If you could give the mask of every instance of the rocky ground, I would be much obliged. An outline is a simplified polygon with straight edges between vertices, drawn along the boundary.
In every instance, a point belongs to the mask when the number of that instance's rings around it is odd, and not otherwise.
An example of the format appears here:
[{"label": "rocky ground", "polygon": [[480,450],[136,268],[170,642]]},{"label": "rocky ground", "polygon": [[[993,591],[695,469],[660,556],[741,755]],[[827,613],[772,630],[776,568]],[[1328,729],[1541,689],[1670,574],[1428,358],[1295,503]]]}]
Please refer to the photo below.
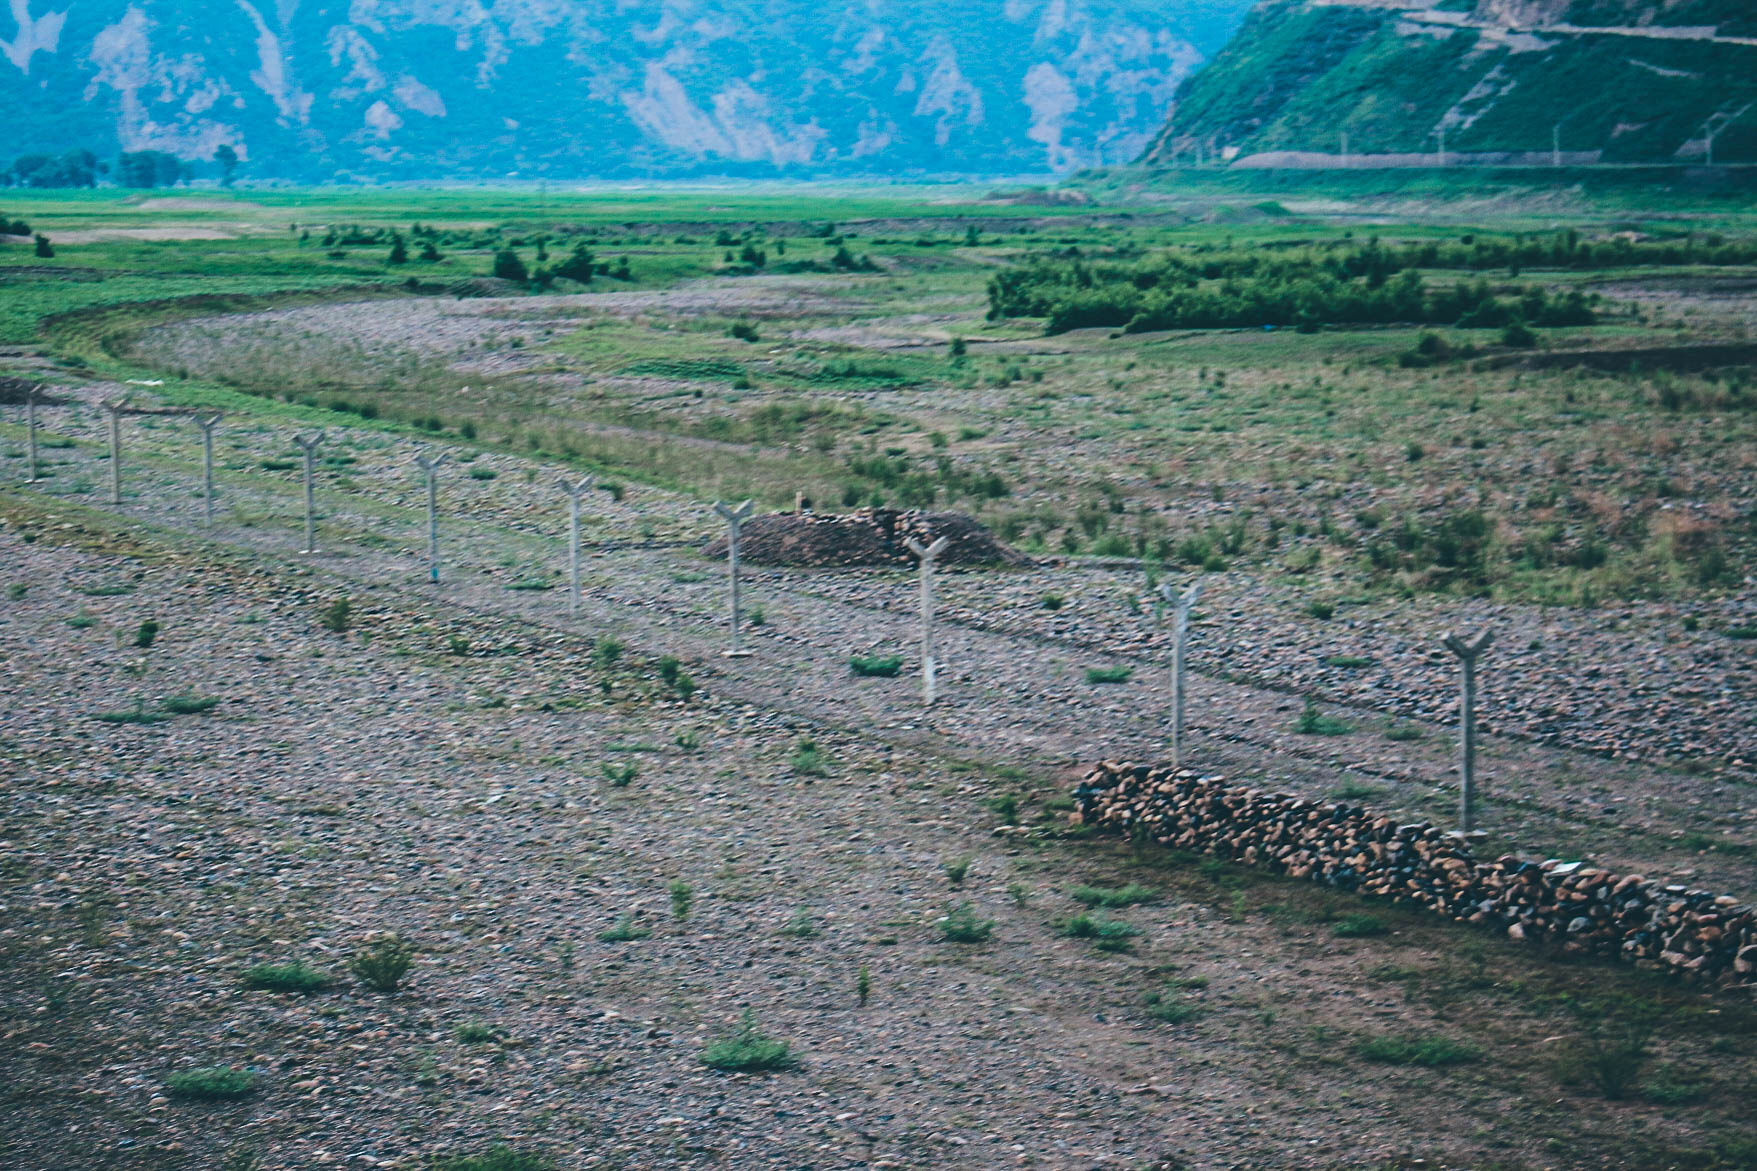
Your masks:
[{"label": "rocky ground", "polygon": [[[899,679],[852,679],[848,655],[913,651],[912,578],[896,572],[752,571],[753,659],[724,661],[723,581],[694,548],[710,528],[697,503],[639,486],[587,510],[591,549],[580,618],[567,619],[554,468],[487,454],[445,479],[442,585],[425,583],[421,486],[389,434],[332,433],[316,558],[298,554],[297,472],[278,467],[292,428],[263,421],[228,425],[219,525],[202,529],[192,426],[154,417],[130,422],[123,506],[104,505],[95,385],[52,413],[54,477],[4,495],[4,859],[3,957],[10,1157],[20,1167],[409,1166],[504,1138],[578,1166],[1363,1166],[1419,1157],[1432,1166],[1665,1166],[1738,1137],[1755,1057],[1745,1008],[1682,999],[1652,1065],[1699,1092],[1610,1104],[1567,1073],[1578,1026],[1554,998],[1589,988],[1654,994],[1635,973],[1554,963],[1500,941],[1379,909],[1390,935],[1344,939],[1332,921],[1367,908],[1320,891],[1179,864],[1071,833],[1060,796],[1078,765],[1102,755],[1154,755],[1164,742],[1164,649],[1137,573],[1091,567],[942,575],[944,703],[922,712],[911,658]],[[1751,893],[1750,643],[1685,633],[1663,612],[1554,613],[1449,601],[1304,619],[1246,576],[1211,575],[1196,633],[1192,759],[1231,775],[1443,821],[1455,801],[1445,729],[1450,673],[1430,652],[1434,632],[1491,622],[1500,630],[1484,745],[1486,820],[1496,840]],[[1117,913],[1144,933],[1115,955],[1061,934],[1076,883],[1152,885],[1158,900]],[[800,1054],[796,1071],[757,1076],[709,1072],[698,1052],[746,1008]],[[346,979],[346,958],[376,932],[399,931],[419,949],[404,990],[388,998]],[[233,1104],[193,1105],[162,1093],[172,1071],[217,1063],[258,1070],[258,1092]],[[1480,1059],[1438,1070],[1366,1061],[1359,1045],[1412,1033],[1468,1042]],[[246,965],[297,957],[339,977],[311,998],[242,989]],[[945,943],[934,923],[961,899],[996,925],[988,943]],[[1357,730],[1337,737],[1299,736],[1293,722],[1310,689]],[[143,723],[101,721],[190,692],[220,700],[210,711]],[[318,614],[341,596],[355,604],[347,632],[324,630]],[[700,686],[686,701],[660,672],[665,653]],[[1589,675],[1561,655],[1653,665]],[[1176,1024],[1146,1011],[1154,993],[1192,1010]],[[613,944],[597,937],[624,916],[648,937]],[[1088,667],[1134,666],[1126,684],[1089,683]],[[989,803],[1005,795],[1020,803],[1017,833]],[[1383,738],[1392,720],[1424,730],[1416,742]],[[691,887],[688,915],[672,913],[671,882]],[[593,651],[607,637],[627,646],[613,664]],[[1367,667],[1322,666],[1334,655],[1371,657]]]}]

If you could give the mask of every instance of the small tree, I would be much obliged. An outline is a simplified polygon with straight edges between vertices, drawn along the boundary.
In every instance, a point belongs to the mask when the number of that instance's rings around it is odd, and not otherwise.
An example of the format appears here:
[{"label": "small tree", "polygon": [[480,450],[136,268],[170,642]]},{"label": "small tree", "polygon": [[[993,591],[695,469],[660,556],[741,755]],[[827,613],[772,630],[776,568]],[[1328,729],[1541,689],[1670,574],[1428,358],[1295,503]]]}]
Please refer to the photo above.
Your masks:
[{"label": "small tree", "polygon": [[419,258],[424,263],[435,263],[443,259],[443,255],[438,249],[434,241],[429,238],[423,245]]},{"label": "small tree", "polygon": [[573,247],[570,255],[554,268],[555,277],[566,279],[580,283],[591,283],[595,272],[595,257],[583,242],[578,242]]},{"label": "small tree", "polygon": [[35,237],[35,256],[39,258],[54,258],[55,252],[48,236],[39,233]]},{"label": "small tree", "polygon": [[391,249],[388,258],[388,264],[395,266],[405,265],[408,261],[408,254],[405,242],[401,233],[393,234]]},{"label": "small tree", "polygon": [[529,272],[521,258],[511,249],[502,249],[495,253],[492,275],[497,278],[523,284],[528,282],[530,278]]},{"label": "small tree", "polygon": [[236,170],[239,163],[239,157],[235,149],[229,144],[222,144],[215,150],[213,159],[222,169],[221,185],[228,188],[233,185]]}]

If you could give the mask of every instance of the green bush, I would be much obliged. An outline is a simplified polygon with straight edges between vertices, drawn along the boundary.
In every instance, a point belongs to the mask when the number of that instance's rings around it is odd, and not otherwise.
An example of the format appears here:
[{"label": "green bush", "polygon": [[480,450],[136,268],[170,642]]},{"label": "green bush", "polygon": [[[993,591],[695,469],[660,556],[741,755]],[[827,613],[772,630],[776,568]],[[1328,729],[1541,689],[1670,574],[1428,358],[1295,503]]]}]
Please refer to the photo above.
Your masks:
[{"label": "green bush", "polygon": [[328,989],[332,981],[327,974],[310,967],[302,961],[295,961],[285,964],[258,964],[246,969],[241,978],[245,988],[285,993],[312,994]]},{"label": "green bush", "polygon": [[752,1010],[746,1009],[737,1028],[708,1045],[700,1054],[701,1061],[710,1068],[724,1071],[755,1072],[785,1069],[798,1064],[787,1042],[767,1036],[758,1029]]},{"label": "green bush", "polygon": [[597,937],[601,942],[617,943],[638,941],[650,937],[651,931],[637,925],[632,911],[624,911],[611,927],[599,933]]},{"label": "green bush", "polygon": [[1085,673],[1086,681],[1090,684],[1098,685],[1107,684],[1119,684],[1127,682],[1132,676],[1134,668],[1123,666],[1103,668],[1088,668]]},{"label": "green bush", "polygon": [[459,1042],[465,1044],[479,1044],[499,1042],[505,1035],[503,1030],[475,1018],[455,1028],[454,1035]]},{"label": "green bush", "polygon": [[1107,917],[1095,912],[1084,912],[1063,923],[1062,934],[1070,938],[1091,939],[1100,950],[1116,952],[1130,950],[1132,938],[1143,934],[1141,929],[1125,922]]},{"label": "green bush", "polygon": [[896,677],[899,673],[904,660],[899,654],[891,656],[873,657],[855,656],[850,658],[849,663],[852,674],[863,677]]},{"label": "green bush", "polygon": [[1473,1062],[1481,1057],[1480,1051],[1466,1044],[1439,1037],[1387,1036],[1364,1039],[1356,1047],[1356,1054],[1364,1060],[1387,1064],[1418,1065],[1431,1068]]},{"label": "green bush", "polygon": [[1159,895],[1155,889],[1132,882],[1117,888],[1107,888],[1085,885],[1074,888],[1070,893],[1070,897],[1088,907],[1118,908],[1155,901]]},{"label": "green bush", "polygon": [[160,624],[155,620],[149,619],[141,622],[137,629],[134,640],[134,645],[138,648],[148,648],[152,646],[160,631]]},{"label": "green bush", "polygon": [[942,869],[951,885],[956,886],[961,886],[969,870],[975,859],[974,855],[964,855],[950,861],[942,863]]},{"label": "green bush", "polygon": [[333,633],[344,633],[350,628],[352,606],[350,598],[342,597],[329,603],[319,611],[319,623],[326,630]]},{"label": "green bush", "polygon": [[990,938],[995,925],[994,921],[980,918],[967,900],[955,906],[936,922],[944,941],[969,944],[985,942]]},{"label": "green bush", "polygon": [[257,1084],[257,1075],[250,1071],[226,1066],[212,1066],[180,1071],[167,1076],[164,1084],[165,1092],[172,1097],[193,1100],[219,1100],[239,1098],[253,1092]]},{"label": "green bush", "polygon": [[517,1150],[501,1143],[480,1154],[450,1156],[440,1159],[432,1165],[432,1171],[553,1171],[556,1165],[547,1157],[531,1152]]},{"label": "green bush", "polygon": [[1201,1014],[1202,1009],[1179,996],[1180,989],[1173,987],[1160,992],[1150,993],[1146,999],[1146,1011],[1150,1017],[1168,1023],[1183,1023]]},{"label": "green bush", "polygon": [[639,775],[639,767],[634,761],[627,762],[606,762],[601,765],[601,772],[604,778],[611,786],[619,788],[626,787]]},{"label": "green bush", "polygon": [[349,971],[357,979],[376,991],[389,995],[397,991],[402,979],[412,965],[414,953],[412,948],[397,935],[388,935],[377,940],[358,951],[349,960]]},{"label": "green bush", "polygon": [[166,711],[177,715],[202,714],[211,710],[219,704],[219,698],[201,696],[191,692],[185,692],[165,699],[162,705]]},{"label": "green bush", "polygon": [[799,775],[816,777],[827,776],[829,769],[829,760],[812,738],[803,738],[798,741],[789,762],[793,772]]},{"label": "green bush", "polygon": [[1352,938],[1382,936],[1389,933],[1390,928],[1379,917],[1366,913],[1352,913],[1337,921],[1332,928],[1332,933],[1338,937]]},{"label": "green bush", "polygon": [[1331,736],[1348,734],[1352,728],[1345,722],[1328,716],[1322,715],[1315,701],[1308,698],[1299,718],[1296,722],[1296,731],[1305,735]]}]

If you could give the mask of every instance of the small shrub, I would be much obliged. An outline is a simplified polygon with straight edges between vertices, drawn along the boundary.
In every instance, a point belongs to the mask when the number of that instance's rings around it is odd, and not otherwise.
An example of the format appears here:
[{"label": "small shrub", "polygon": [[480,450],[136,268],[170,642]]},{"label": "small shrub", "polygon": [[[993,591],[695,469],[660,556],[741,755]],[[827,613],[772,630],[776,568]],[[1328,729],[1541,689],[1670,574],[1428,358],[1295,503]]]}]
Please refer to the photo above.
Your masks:
[{"label": "small shrub", "polygon": [[1384,735],[1386,739],[1397,742],[1409,742],[1418,741],[1425,738],[1425,732],[1418,726],[1411,724],[1389,726]]},{"label": "small shrub", "polygon": [[1324,661],[1327,666],[1340,669],[1361,669],[1369,667],[1374,663],[1370,657],[1341,655],[1328,657]]},{"label": "small shrub", "polygon": [[980,918],[967,900],[950,909],[936,924],[944,940],[950,942],[971,944],[984,942],[989,939],[995,925],[994,921]]},{"label": "small shrub", "polygon": [[601,772],[605,780],[611,785],[618,788],[627,787],[639,775],[639,767],[634,761],[627,762],[607,762],[601,765]]},{"label": "small shrub", "polygon": [[1334,616],[1335,608],[1332,603],[1320,600],[1314,600],[1307,605],[1306,611],[1309,616],[1321,620],[1329,620]]},{"label": "small shrub", "polygon": [[986,804],[990,810],[997,814],[1005,825],[1014,825],[1018,822],[1019,804],[1017,797],[1011,794],[1005,794],[989,800]]},{"label": "small shrub", "polygon": [[402,979],[412,965],[414,953],[412,948],[397,935],[388,935],[357,951],[349,960],[349,972],[373,990],[389,995],[396,993]]},{"label": "small shrub", "polygon": [[693,889],[689,884],[681,880],[673,880],[667,888],[674,917],[680,921],[687,918],[693,905]]},{"label": "small shrub", "polygon": [[674,735],[674,743],[680,750],[686,753],[695,753],[700,749],[702,742],[700,732],[696,729],[682,729]]},{"label": "small shrub", "polygon": [[1353,913],[1343,917],[1332,926],[1332,934],[1340,937],[1353,938],[1382,936],[1389,933],[1390,927],[1376,916],[1366,913]]},{"label": "small shrub", "polygon": [[478,1044],[499,1042],[505,1035],[503,1031],[476,1018],[473,1018],[455,1028],[454,1035],[459,1042],[466,1044]]},{"label": "small shrub", "polygon": [[779,933],[797,938],[812,938],[817,936],[820,932],[814,920],[808,911],[802,908],[794,913],[783,927],[779,929]]},{"label": "small shrub", "polygon": [[1096,685],[1105,684],[1119,684],[1127,682],[1132,676],[1134,669],[1124,666],[1103,668],[1090,668],[1084,673],[1088,683]]},{"label": "small shrub", "polygon": [[95,625],[96,619],[87,611],[83,609],[76,614],[66,619],[66,625],[74,629],[87,629]]},{"label": "small shrub", "polygon": [[319,623],[326,630],[333,633],[344,633],[350,628],[352,613],[351,598],[342,597],[327,604],[319,613]]},{"label": "small shrub", "polygon": [[1179,997],[1177,988],[1169,988],[1163,991],[1149,994],[1145,1001],[1147,1014],[1157,1020],[1167,1023],[1182,1023],[1201,1015],[1201,1007]]},{"label": "small shrub", "polygon": [[477,481],[491,481],[497,478],[498,472],[493,468],[481,465],[470,467],[469,474],[470,478]]},{"label": "small shrub", "polygon": [[302,961],[294,961],[286,964],[259,964],[246,969],[242,977],[243,986],[252,989],[286,993],[313,994],[327,989],[332,981],[327,974],[309,967]]},{"label": "small shrub", "polygon": [[861,965],[857,972],[856,989],[858,1003],[862,1006],[867,1005],[871,992],[872,982],[867,966]]},{"label": "small shrub", "polygon": [[1383,790],[1375,786],[1353,781],[1349,781],[1331,792],[1331,796],[1336,799],[1345,801],[1366,800],[1382,795]]},{"label": "small shrub", "polygon": [[1125,922],[1092,912],[1084,912],[1069,920],[1062,926],[1062,934],[1070,938],[1091,939],[1100,950],[1112,952],[1128,951],[1132,945],[1131,940],[1142,933],[1141,929]]},{"label": "small shrub", "polygon": [[219,705],[220,700],[216,697],[201,696],[193,692],[185,692],[165,699],[162,706],[167,712],[177,715],[204,714]]},{"label": "small shrub", "polygon": [[468,654],[471,648],[471,640],[463,636],[453,635],[448,637],[447,644],[448,653],[454,656],[464,656]]},{"label": "small shrub", "polygon": [[608,669],[614,666],[620,659],[624,650],[623,646],[618,640],[611,638],[599,638],[595,643],[593,653],[594,662],[602,669]]},{"label": "small shrub", "polygon": [[28,592],[29,586],[25,583],[16,582],[8,584],[6,593],[9,600],[17,601],[25,598]]},{"label": "small shrub", "polygon": [[1309,698],[1296,723],[1296,731],[1301,734],[1330,736],[1347,734],[1352,730],[1348,724],[1333,717],[1322,715],[1315,701]]},{"label": "small shrub", "polygon": [[1757,626],[1740,626],[1727,629],[1724,633],[1727,638],[1740,641],[1757,640]]},{"label": "small shrub", "polygon": [[450,1156],[439,1160],[432,1165],[432,1171],[553,1171],[555,1164],[547,1157],[528,1151],[520,1151],[501,1143],[480,1154]]},{"label": "small shrub", "polygon": [[899,673],[904,660],[900,655],[874,657],[854,656],[848,661],[853,675],[864,677],[896,677]]},{"label": "small shrub", "polygon": [[727,332],[729,337],[751,343],[757,342],[760,337],[759,331],[754,324],[740,321],[731,325]]},{"label": "small shrub", "polygon": [[752,627],[762,627],[766,625],[766,611],[760,603],[752,606],[746,615],[747,624]]},{"label": "small shrub", "polygon": [[134,637],[134,645],[138,648],[148,648],[152,646],[160,631],[160,625],[156,620],[148,619],[141,622]]},{"label": "small shrub", "polygon": [[1650,1042],[1657,1022],[1657,1009],[1650,1003],[1616,995],[1595,1000],[1570,1002],[1568,1006],[1580,1024],[1580,1034],[1560,1057],[1558,1073],[1563,1082],[1588,1081],[1608,1100],[1622,1100],[1638,1085],[1640,1074],[1651,1056]]},{"label": "small shrub", "polygon": [[1157,890],[1132,882],[1120,888],[1105,888],[1093,886],[1079,886],[1070,892],[1070,897],[1088,907],[1118,908],[1155,901],[1158,896]]},{"label": "small shrub", "polygon": [[1441,1037],[1414,1037],[1381,1036],[1365,1039],[1356,1046],[1356,1054],[1364,1060],[1385,1064],[1416,1065],[1432,1068],[1477,1061],[1482,1054],[1473,1047]]},{"label": "small shrub", "polygon": [[172,1097],[194,1100],[221,1100],[238,1098],[250,1094],[256,1087],[257,1077],[253,1072],[226,1066],[213,1066],[180,1071],[167,1076],[164,1085],[165,1091]]},{"label": "small shrub", "polygon": [[635,924],[633,911],[625,911],[611,927],[599,933],[597,938],[602,942],[631,942],[648,938],[652,932]]},{"label": "small shrub", "polygon": [[1042,608],[1051,611],[1059,611],[1065,604],[1065,599],[1062,594],[1051,593],[1043,595],[1040,603]]},{"label": "small shrub", "polygon": [[755,1072],[784,1069],[795,1065],[796,1061],[787,1042],[767,1036],[757,1028],[753,1011],[746,1009],[737,1028],[706,1047],[700,1055],[702,1062],[710,1068],[724,1071]]},{"label": "small shrub", "polygon": [[1675,1066],[1663,1066],[1641,1085],[1641,1094],[1645,1099],[1658,1105],[1669,1106],[1687,1105],[1697,1101],[1706,1095],[1708,1088],[1705,1083],[1686,1077]]},{"label": "small shrub", "polygon": [[974,860],[974,855],[965,855],[948,862],[942,863],[942,868],[949,882],[954,886],[961,886]]},{"label": "small shrub", "polygon": [[797,744],[789,761],[792,771],[798,775],[817,777],[827,775],[829,770],[827,757],[811,738],[802,738]]}]

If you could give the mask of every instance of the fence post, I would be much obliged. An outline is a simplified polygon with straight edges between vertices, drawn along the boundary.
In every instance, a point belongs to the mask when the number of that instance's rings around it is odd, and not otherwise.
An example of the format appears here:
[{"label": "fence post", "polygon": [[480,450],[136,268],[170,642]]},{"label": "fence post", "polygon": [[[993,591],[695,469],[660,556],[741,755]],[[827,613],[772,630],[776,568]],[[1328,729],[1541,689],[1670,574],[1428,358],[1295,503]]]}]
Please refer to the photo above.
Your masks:
[{"label": "fence post", "polygon": [[569,498],[570,529],[569,544],[570,581],[569,590],[569,618],[576,617],[580,592],[580,521],[581,501],[584,494],[592,485],[594,477],[588,476],[575,483],[565,479],[559,481],[558,486]]},{"label": "fence post", "polygon": [[121,505],[121,441],[119,421],[120,412],[126,405],[128,399],[125,395],[122,399],[102,401],[101,406],[108,414],[108,429],[111,470],[111,481],[110,504]]},{"label": "fence post", "polygon": [[752,653],[741,646],[741,623],[739,561],[739,547],[741,524],[754,513],[754,502],[748,499],[734,508],[717,501],[713,506],[715,511],[728,522],[729,530],[729,574],[731,630],[731,648],[724,655],[731,658],[747,657]]},{"label": "fence post", "polygon": [[1460,831],[1467,835],[1475,829],[1475,762],[1476,740],[1475,718],[1476,678],[1475,668],[1478,659],[1493,643],[1493,633],[1485,630],[1473,641],[1467,641],[1454,632],[1442,638],[1442,644],[1459,659],[1462,671],[1461,680],[1460,770],[1461,786]]},{"label": "fence post", "polygon": [[295,435],[294,441],[303,451],[303,476],[305,515],[305,544],[304,553],[308,555],[315,554],[314,485],[314,452],[324,441],[324,433],[319,433]]},{"label": "fence post", "polygon": [[432,457],[424,453],[416,453],[416,462],[424,471],[426,479],[428,530],[428,553],[430,581],[436,585],[439,581],[439,569],[436,474],[438,469],[448,458],[444,452]]},{"label": "fence post", "polygon": [[933,605],[932,572],[937,557],[947,546],[949,538],[942,536],[925,548],[913,538],[906,539],[906,547],[919,559],[920,569],[921,645],[923,692],[924,706],[932,706],[936,698],[936,668],[933,639]]},{"label": "fence post", "polygon": [[213,430],[222,417],[219,413],[207,417],[195,416],[193,420],[201,429],[203,434],[204,519],[206,524],[211,527],[213,522]]},{"label": "fence post", "polygon": [[1160,588],[1164,600],[1174,607],[1174,634],[1172,690],[1171,764],[1175,768],[1181,767],[1185,710],[1186,652],[1190,614],[1203,589],[1203,583],[1199,581],[1181,592],[1169,583],[1163,583]]},{"label": "fence post", "polygon": [[33,384],[26,389],[27,403],[27,483],[36,483],[38,479],[37,412],[38,388]]}]

